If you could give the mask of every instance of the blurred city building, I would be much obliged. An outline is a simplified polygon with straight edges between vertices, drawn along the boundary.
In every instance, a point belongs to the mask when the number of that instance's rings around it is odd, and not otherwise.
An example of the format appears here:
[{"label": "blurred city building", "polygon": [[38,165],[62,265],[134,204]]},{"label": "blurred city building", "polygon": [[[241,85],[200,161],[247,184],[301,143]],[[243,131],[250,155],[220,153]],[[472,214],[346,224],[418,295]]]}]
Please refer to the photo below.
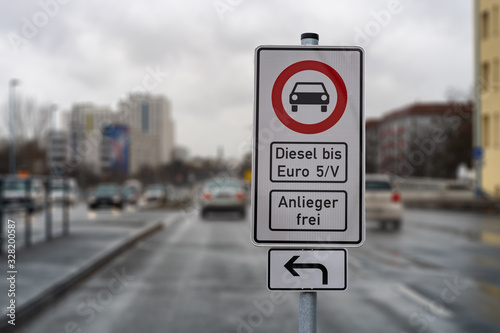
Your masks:
[{"label": "blurred city building", "polygon": [[183,162],[187,162],[189,158],[189,151],[186,147],[182,146],[176,146],[174,149],[173,154],[173,158],[174,160],[178,160]]},{"label": "blurred city building", "polygon": [[379,135],[379,128],[380,120],[372,119],[368,119],[370,120],[366,120],[366,173],[376,173],[378,170]]},{"label": "blurred city building", "polygon": [[472,143],[472,103],[416,103],[388,113],[378,120],[368,120],[366,129],[367,171],[372,172],[385,173],[405,177],[430,177],[453,178],[460,163],[470,164],[470,158]]},{"label": "blurred city building", "polygon": [[120,123],[127,124],[130,128],[130,172],[135,174],[142,166],[156,167],[167,164],[171,162],[174,150],[174,125],[171,116],[171,106],[166,97],[160,95],[140,94],[131,94],[125,99],[120,101],[118,105],[119,117]]},{"label": "blurred city building", "polygon": [[[171,162],[174,146],[174,126],[171,117],[171,109],[170,104],[166,97],[147,94],[130,94],[127,98],[118,102],[118,109],[116,113],[108,106],[97,106],[91,103],[80,103],[73,106],[66,123],[69,134],[69,157],[71,165],[83,163],[97,174],[108,173],[119,165],[119,169],[126,174],[134,174],[142,167],[150,167],[155,168]],[[126,143],[121,152],[126,154],[118,155],[120,163],[111,155],[121,143]]]},{"label": "blurred city building", "polygon": [[112,112],[111,108],[107,106],[98,106],[91,103],[79,103],[73,105],[69,119],[69,157],[71,165],[77,165],[83,163],[95,173],[100,175],[102,167],[101,148],[102,136],[102,128],[107,125],[111,124],[117,120],[116,114]]},{"label": "blurred city building", "polygon": [[497,197],[500,197],[500,93],[500,20],[499,16],[500,0],[481,0],[479,6],[480,37],[480,62],[482,87],[481,104],[481,133],[483,152],[482,186],[485,191]]},{"label": "blurred city building", "polygon": [[69,139],[67,131],[56,130],[52,130],[48,132],[46,140],[45,139],[46,151],[48,152],[47,157],[50,169],[55,173],[63,171],[63,170],[59,168],[63,168],[67,160],[69,144]]}]

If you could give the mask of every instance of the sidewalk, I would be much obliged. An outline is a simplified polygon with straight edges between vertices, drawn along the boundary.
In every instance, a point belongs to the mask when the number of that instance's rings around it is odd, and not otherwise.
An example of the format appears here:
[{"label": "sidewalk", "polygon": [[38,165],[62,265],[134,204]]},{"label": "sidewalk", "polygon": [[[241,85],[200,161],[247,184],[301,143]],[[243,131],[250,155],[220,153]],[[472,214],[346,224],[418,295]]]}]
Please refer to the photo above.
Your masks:
[{"label": "sidewalk", "polygon": [[[28,317],[76,283],[116,256],[128,247],[141,239],[162,228],[164,224],[169,224],[176,220],[177,213],[167,217],[165,221],[127,222],[119,221],[96,225],[91,224],[72,229],[71,234],[67,237],[59,237],[50,242],[39,243],[30,248],[16,249],[16,263],[15,310],[17,323]],[[3,273],[0,282],[0,309],[0,331],[3,332],[15,327],[6,322],[11,319],[6,315],[10,300],[8,296],[9,284],[8,278],[7,255],[0,256],[1,263],[0,268]]]}]

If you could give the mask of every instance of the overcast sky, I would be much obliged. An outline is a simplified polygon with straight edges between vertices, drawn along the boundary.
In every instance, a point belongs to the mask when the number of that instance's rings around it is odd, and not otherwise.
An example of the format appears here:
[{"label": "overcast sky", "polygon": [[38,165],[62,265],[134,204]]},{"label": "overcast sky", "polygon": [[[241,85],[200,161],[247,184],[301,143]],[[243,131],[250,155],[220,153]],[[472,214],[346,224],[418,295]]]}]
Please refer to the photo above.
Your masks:
[{"label": "overcast sky", "polygon": [[320,45],[362,45],[366,52],[366,117],[376,117],[396,108],[415,102],[446,100],[449,88],[468,93],[472,84],[472,0],[384,0],[290,1],[268,0],[150,0],[146,1],[76,0],[24,0],[20,1],[2,1],[0,5],[0,85],[0,104],[6,104],[8,97],[8,83],[11,78],[19,78],[22,82],[18,89],[20,95],[36,97],[39,103],[57,103],[60,110],[69,110],[74,102],[88,102],[112,106],[137,86],[141,86],[149,72],[157,71],[158,83],[150,92],[165,95],[172,101],[172,115],[176,125],[176,143],[189,149],[190,155],[215,156],[218,147],[223,147],[226,156],[239,156],[250,148],[252,130],[254,75],[254,49],[259,45],[299,45],[302,32],[315,32],[320,34]]}]

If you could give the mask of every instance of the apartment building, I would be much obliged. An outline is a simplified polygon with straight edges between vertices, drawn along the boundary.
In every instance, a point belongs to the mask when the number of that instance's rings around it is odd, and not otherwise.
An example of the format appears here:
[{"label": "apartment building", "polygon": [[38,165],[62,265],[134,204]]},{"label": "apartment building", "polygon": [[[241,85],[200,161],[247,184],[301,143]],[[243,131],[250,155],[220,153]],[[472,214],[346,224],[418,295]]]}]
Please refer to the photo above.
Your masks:
[{"label": "apartment building", "polygon": [[160,95],[140,94],[131,94],[125,99],[121,100],[118,104],[119,121],[124,124],[128,125],[130,129],[130,169],[131,173],[137,172],[141,166],[147,166],[156,167],[170,163],[172,160],[174,149],[174,125],[171,116],[171,106],[166,97]]},{"label": "apartment building", "polygon": [[500,6],[500,0],[480,0],[479,5],[479,16],[480,36],[479,47],[481,75],[481,133],[483,153],[482,174],[482,189],[493,196],[500,197],[500,90]]},{"label": "apartment building", "polygon": [[[442,177],[448,177],[450,165],[459,160],[465,161],[469,159],[471,152],[471,139],[472,103],[415,103],[387,113],[379,120],[367,120],[367,162],[369,154],[377,157],[376,171],[405,177],[412,176],[434,176],[438,174]],[[460,144],[456,138],[464,138],[464,143]],[[450,147],[457,147],[451,151]],[[439,168],[443,169],[441,174]],[[373,137],[378,134],[378,138]]]}]

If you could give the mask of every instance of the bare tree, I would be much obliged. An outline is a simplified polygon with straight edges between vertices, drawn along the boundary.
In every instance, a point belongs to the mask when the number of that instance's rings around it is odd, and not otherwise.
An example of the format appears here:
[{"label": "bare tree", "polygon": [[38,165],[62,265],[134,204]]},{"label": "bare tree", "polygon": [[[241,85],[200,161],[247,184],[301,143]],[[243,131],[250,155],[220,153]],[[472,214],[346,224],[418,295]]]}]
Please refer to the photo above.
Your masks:
[{"label": "bare tree", "polygon": [[[51,122],[52,105],[48,104],[39,104],[33,97],[17,97],[16,100],[15,124],[16,134],[16,140],[21,143],[33,140],[40,142],[44,139],[47,132],[50,128]],[[10,135],[10,111],[6,102],[2,109],[2,116],[3,120],[0,123],[0,135],[8,138]]]},{"label": "bare tree", "polygon": [[[18,96],[16,99],[15,126],[16,138],[16,165],[18,170],[25,170],[33,174],[46,174],[48,171],[46,149],[44,144],[47,139],[47,134],[51,124],[51,108],[50,104],[39,104],[34,98]],[[0,155],[5,155],[5,162],[11,157],[8,153],[10,148],[9,142],[10,136],[10,111],[7,103],[3,106],[0,118],[0,136],[3,142],[1,146],[1,151]],[[9,163],[4,163],[0,171],[2,173],[7,173]]]}]

